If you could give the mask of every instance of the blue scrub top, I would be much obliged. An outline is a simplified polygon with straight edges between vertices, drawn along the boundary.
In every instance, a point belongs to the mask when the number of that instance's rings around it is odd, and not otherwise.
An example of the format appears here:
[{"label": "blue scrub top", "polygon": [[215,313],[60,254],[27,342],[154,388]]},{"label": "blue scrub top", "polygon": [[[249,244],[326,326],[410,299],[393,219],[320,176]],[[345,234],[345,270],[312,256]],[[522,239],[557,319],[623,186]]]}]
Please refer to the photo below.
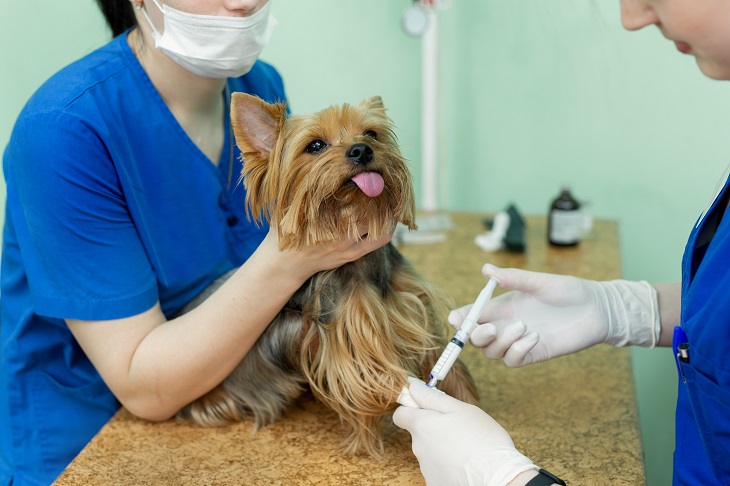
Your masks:
[{"label": "blue scrub top", "polygon": [[687,336],[690,357],[689,363],[679,362],[679,383],[676,416],[676,438],[673,485],[730,485],[730,344],[730,213],[726,210],[730,196],[730,180],[728,180],[718,197],[704,217],[699,220],[691,233],[682,261],[682,294],[681,325]]},{"label": "blue scrub top", "polygon": [[[63,319],[102,320],[128,317],[150,309],[159,299],[164,313],[172,314],[220,275],[241,264],[253,253],[268,231],[247,221],[244,203],[245,191],[239,180],[241,169],[240,153],[227,134],[220,163],[214,166],[189,138],[171,114],[122,36],[57,73],[34,94],[19,116],[4,154],[3,168],[8,190],[2,252],[0,344],[0,486],[50,484],[120,406],[70,333]],[[230,91],[248,92],[270,102],[285,100],[282,79],[273,67],[259,61],[246,76],[229,80]]]}]

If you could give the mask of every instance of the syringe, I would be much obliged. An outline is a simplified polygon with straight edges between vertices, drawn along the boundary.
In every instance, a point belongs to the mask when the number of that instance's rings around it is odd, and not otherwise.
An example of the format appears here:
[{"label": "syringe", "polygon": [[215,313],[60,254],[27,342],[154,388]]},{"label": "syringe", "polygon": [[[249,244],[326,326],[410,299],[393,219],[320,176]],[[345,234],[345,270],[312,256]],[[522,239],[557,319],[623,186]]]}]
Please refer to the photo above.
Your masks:
[{"label": "syringe", "polygon": [[446,375],[456,360],[472,332],[477,326],[477,319],[485,305],[491,298],[493,292],[499,281],[491,276],[487,284],[478,296],[475,302],[468,313],[461,326],[443,352],[431,371],[428,386],[432,388],[440,381],[444,379]]}]

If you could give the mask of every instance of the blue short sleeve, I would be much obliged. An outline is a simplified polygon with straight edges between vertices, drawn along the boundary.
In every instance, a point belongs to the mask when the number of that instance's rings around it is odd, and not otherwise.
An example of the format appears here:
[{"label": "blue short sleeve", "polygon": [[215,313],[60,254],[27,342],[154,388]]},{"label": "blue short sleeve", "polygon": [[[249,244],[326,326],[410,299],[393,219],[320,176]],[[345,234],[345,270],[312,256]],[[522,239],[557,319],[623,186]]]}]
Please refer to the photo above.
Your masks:
[{"label": "blue short sleeve", "polygon": [[9,147],[5,160],[13,161],[5,168],[8,181],[8,205],[27,267],[27,276],[38,314],[52,317],[82,319],[113,319],[136,314],[149,309],[157,300],[155,278],[126,205],[114,166],[104,146],[94,132],[77,118],[56,112],[35,114],[24,119],[16,129],[17,137]]}]

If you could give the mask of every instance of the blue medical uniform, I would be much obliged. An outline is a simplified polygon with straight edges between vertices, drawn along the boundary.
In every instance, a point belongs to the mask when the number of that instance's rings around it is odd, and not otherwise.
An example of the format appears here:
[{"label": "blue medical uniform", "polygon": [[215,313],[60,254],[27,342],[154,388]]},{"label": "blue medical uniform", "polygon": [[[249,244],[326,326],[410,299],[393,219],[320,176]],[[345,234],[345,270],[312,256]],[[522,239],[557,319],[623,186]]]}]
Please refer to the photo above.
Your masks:
[{"label": "blue medical uniform", "polygon": [[730,212],[726,211],[730,195],[730,181],[726,181],[723,189],[707,213],[695,226],[690,236],[682,261],[682,295],[681,324],[689,344],[689,363],[679,362],[679,388],[676,415],[676,440],[673,485],[730,485]]},{"label": "blue medical uniform", "polygon": [[[161,98],[122,36],[57,73],[36,92],[19,116],[4,154],[3,167],[7,185],[7,201],[2,254],[0,348],[0,486],[50,484],[120,406],[70,333],[63,319],[106,320],[138,315],[160,301],[164,313],[170,315],[220,275],[244,262],[262,241],[268,229],[248,222],[244,206],[245,190],[239,180],[241,169],[240,154],[227,133],[220,163],[214,166],[188,137]],[[273,67],[259,61],[246,76],[229,80],[229,91],[249,92],[271,102],[285,100],[282,79]]]}]

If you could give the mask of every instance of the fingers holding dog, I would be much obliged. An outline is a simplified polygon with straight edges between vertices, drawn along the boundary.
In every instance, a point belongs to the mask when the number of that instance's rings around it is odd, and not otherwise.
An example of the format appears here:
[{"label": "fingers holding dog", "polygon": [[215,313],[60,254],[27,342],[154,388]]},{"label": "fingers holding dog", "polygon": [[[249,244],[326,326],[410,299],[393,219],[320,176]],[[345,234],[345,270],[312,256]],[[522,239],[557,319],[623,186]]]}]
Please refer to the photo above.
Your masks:
[{"label": "fingers holding dog", "polygon": [[292,271],[301,272],[305,279],[320,271],[330,270],[356,260],[369,253],[385,245],[391,241],[393,232],[389,232],[373,240],[368,240],[366,229],[356,237],[351,237],[331,242],[308,245],[298,249],[279,250],[277,230],[271,228],[259,250],[268,253],[273,258],[277,258]]},{"label": "fingers holding dog", "polygon": [[360,229],[360,234],[359,238],[353,241],[350,248],[354,253],[352,259],[347,261],[353,261],[385,245],[391,241],[394,231],[390,231],[373,240],[368,239],[367,229],[358,228]]}]

